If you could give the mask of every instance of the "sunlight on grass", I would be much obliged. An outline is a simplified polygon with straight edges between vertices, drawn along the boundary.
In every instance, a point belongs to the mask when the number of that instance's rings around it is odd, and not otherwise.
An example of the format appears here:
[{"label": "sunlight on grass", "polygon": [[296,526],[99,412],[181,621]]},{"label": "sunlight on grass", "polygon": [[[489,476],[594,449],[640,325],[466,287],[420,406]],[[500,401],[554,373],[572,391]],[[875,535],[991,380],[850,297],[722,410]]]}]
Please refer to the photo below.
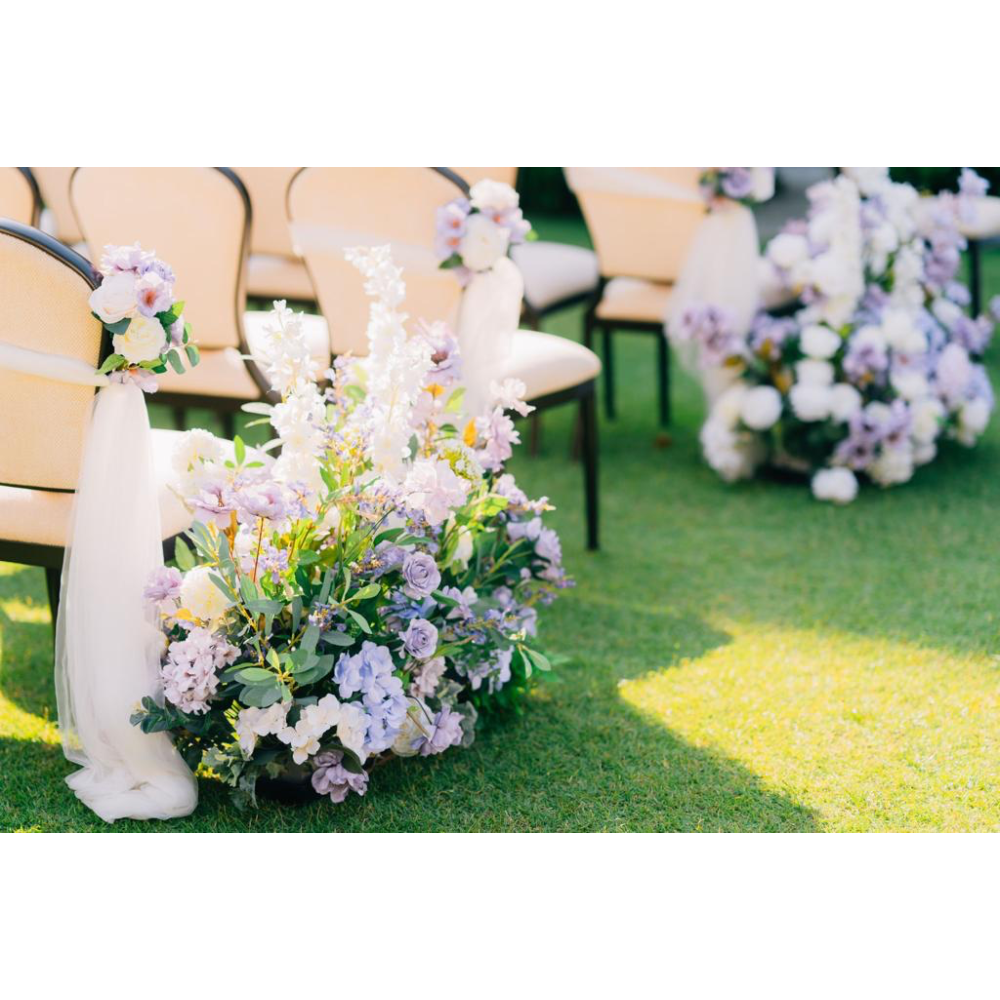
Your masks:
[{"label": "sunlight on grass", "polygon": [[1000,764],[998,668],[994,657],[962,655],[885,639],[865,638],[830,630],[803,630],[749,622],[717,621],[712,624],[730,634],[733,642],[681,662],[674,668],[619,681],[619,696],[648,720],[655,720],[690,744],[726,755],[760,777],[764,785],[815,811],[823,827],[842,830],[901,829],[1000,829]]}]

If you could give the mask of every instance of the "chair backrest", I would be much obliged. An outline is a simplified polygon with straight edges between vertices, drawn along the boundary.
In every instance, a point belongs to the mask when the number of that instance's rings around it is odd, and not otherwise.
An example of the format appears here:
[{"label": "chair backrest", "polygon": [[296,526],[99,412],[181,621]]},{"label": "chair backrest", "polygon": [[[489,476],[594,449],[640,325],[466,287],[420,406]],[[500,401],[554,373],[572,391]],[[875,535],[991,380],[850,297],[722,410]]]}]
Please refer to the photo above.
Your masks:
[{"label": "chair backrest", "polygon": [[252,221],[250,247],[252,253],[275,255],[288,257],[295,256],[289,231],[287,211],[287,195],[290,182],[300,169],[299,167],[235,167],[234,170],[247,189],[252,207]]},{"label": "chair backrest", "polygon": [[451,169],[466,181],[470,187],[482,179],[490,179],[506,183],[512,187],[516,186],[518,167],[456,167]]},{"label": "chair backrest", "polygon": [[71,245],[82,242],[83,238],[73,212],[70,200],[70,180],[75,167],[33,167],[32,171],[40,189],[43,203],[52,217],[52,225],[53,235],[62,242]]},{"label": "chair backrest", "polygon": [[37,224],[40,207],[38,188],[35,180],[28,168],[8,167],[0,167],[0,218],[7,218],[23,224],[33,226]]},{"label": "chair backrest", "polygon": [[463,194],[462,179],[433,168],[305,168],[292,181],[287,202],[296,250],[304,259],[329,327],[333,354],[367,354],[366,333],[370,301],[358,270],[344,259],[343,248],[358,245],[398,244],[395,260],[403,267],[407,290],[405,310],[410,317],[455,322],[462,290],[452,272],[439,270],[433,252],[436,208]]},{"label": "chair backrest", "polygon": [[600,171],[589,168],[565,168],[567,180],[579,202],[597,254],[601,272],[604,277],[627,276],[672,283],[678,276],[691,241],[706,211],[705,203],[697,196],[698,178],[703,168],[686,168],[614,168],[615,173],[624,180],[633,174],[638,188],[653,187],[659,182],[689,190],[694,197],[689,199],[612,190],[597,181]]},{"label": "chair backrest", "polygon": [[245,307],[246,269],[251,208],[245,187],[232,171],[222,168],[80,168],[74,173],[71,184],[71,199],[76,217],[96,264],[106,244],[129,245],[137,242],[169,263],[177,277],[177,289],[185,304],[185,316],[193,325],[195,341],[203,348],[244,347],[242,318]]},{"label": "chair backrest", "polygon": [[[36,351],[75,357],[97,368],[106,343],[101,322],[92,316],[87,300],[95,286],[89,263],[75,252],[37,229],[0,219],[0,341]],[[77,484],[84,432],[89,422],[95,388],[67,384],[0,368],[0,482],[10,485],[72,491]]]}]

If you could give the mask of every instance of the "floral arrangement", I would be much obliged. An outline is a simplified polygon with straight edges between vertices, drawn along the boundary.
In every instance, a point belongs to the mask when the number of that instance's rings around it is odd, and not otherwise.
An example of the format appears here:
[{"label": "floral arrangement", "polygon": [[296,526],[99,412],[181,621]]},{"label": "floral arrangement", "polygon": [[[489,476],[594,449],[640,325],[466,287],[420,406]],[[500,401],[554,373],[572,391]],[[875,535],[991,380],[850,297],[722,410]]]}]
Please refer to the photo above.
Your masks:
[{"label": "floral arrangement", "polygon": [[485,178],[470,188],[469,198],[456,198],[438,209],[436,215],[435,251],[443,268],[456,270],[459,280],[466,282],[472,274],[491,270],[497,261],[508,254],[510,247],[535,238],[534,232],[519,206],[519,195],[510,185]]},{"label": "floral arrangement", "polygon": [[408,335],[398,310],[405,294],[401,274],[385,247],[346,254],[365,276],[372,302],[367,359],[339,358],[321,390],[299,318],[278,301],[262,348],[264,369],[281,402],[247,404],[278,436],[261,450],[219,440],[203,430],[189,432],[175,456],[179,492],[196,516],[188,545],[178,542],[176,568],[163,568],[150,582],[145,598],[157,606],[165,638],[161,672],[165,703],[147,699],[131,720],[146,732],[169,731],[190,766],[204,765],[232,786],[238,802],[253,801],[258,778],[297,778],[334,802],[366,792],[372,768],[394,756],[430,755],[471,743],[480,715],[517,706],[533,678],[552,664],[535,646],[537,611],[571,583],[562,569],[559,538],[542,520],[547,500],[530,501],[502,467],[518,437],[506,410],[528,413],[519,382],[493,383],[493,410],[471,421],[462,420],[461,362],[455,339],[444,324],[421,324]]},{"label": "floral arrangement", "polygon": [[774,195],[774,167],[760,167],[756,168],[708,168],[699,177],[699,187],[711,210],[724,200],[734,201],[749,206],[769,200]]},{"label": "floral arrangement", "polygon": [[199,350],[191,340],[191,328],[183,316],[184,302],[174,299],[175,276],[170,266],[136,243],[132,246],[105,246],[98,273],[102,283],[90,295],[89,304],[93,314],[112,336],[113,351],[98,370],[111,376],[112,381],[137,383],[144,391],[151,393],[157,390],[156,375],[166,372],[169,364],[179,375],[185,371],[182,350],[191,368],[199,363]]},{"label": "floral arrangement", "polygon": [[971,447],[986,427],[995,401],[982,359],[993,329],[989,318],[968,316],[969,290],[955,279],[965,242],[957,227],[968,215],[971,200],[984,192],[984,181],[966,170],[959,193],[923,200],[912,186],[891,182],[886,168],[854,168],[810,189],[808,219],[793,221],[768,244],[766,257],[784,285],[798,296],[798,309],[786,317],[758,314],[746,336],[735,334],[724,311],[708,305],[693,306],[683,316],[681,336],[699,344],[701,365],[715,375],[728,372],[729,386],[716,398],[700,435],[708,463],[727,481],[750,477],[764,461],[810,474],[815,497],[845,504],[856,498],[859,473],[884,487],[909,481],[916,467],[932,461],[942,436]]}]

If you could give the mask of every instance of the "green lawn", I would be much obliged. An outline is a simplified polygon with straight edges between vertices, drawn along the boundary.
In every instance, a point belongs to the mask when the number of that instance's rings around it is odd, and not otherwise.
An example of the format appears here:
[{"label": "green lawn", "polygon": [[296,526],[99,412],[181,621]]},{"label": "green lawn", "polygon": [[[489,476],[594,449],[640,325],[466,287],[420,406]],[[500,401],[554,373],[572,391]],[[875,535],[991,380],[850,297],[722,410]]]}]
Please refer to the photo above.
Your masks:
[{"label": "green lawn", "polygon": [[[533,698],[526,713],[488,731],[471,750],[393,763],[376,773],[366,799],[240,814],[230,806],[223,787],[203,780],[198,814],[169,824],[120,823],[114,829],[179,830],[979,830],[1000,828],[1000,671],[996,654],[1000,571],[994,542],[1000,502],[1000,419],[974,452],[950,447],[909,485],[885,493],[869,487],[845,510],[815,503],[804,486],[762,481],[727,487],[700,461],[697,438],[702,406],[693,381],[675,370],[675,418],[670,447],[657,447],[652,342],[650,338],[619,336],[620,417],[602,424],[602,553],[584,552],[580,468],[569,460],[570,411],[546,414],[539,456],[518,455],[513,468],[527,491],[552,497],[569,567],[579,584],[544,615],[547,645],[575,659]],[[61,779],[71,770],[56,744],[49,618],[41,571],[0,565],[0,829],[97,830],[108,828],[75,800]],[[580,310],[554,320],[550,329],[578,337]],[[1000,292],[1000,257],[988,259],[987,288]],[[580,233],[563,224],[557,234],[572,239]]]}]

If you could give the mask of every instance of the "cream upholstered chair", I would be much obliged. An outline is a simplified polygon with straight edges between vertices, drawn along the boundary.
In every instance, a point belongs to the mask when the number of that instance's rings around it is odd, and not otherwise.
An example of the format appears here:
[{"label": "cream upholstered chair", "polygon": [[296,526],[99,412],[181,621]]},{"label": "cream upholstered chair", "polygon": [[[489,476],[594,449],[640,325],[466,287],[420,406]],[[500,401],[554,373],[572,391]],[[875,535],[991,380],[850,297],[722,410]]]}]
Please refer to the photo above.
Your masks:
[{"label": "cream upholstered chair", "polygon": [[[539,329],[544,317],[559,310],[588,300],[595,294],[600,278],[597,256],[590,248],[549,241],[538,240],[512,247],[511,255],[521,271],[524,281],[524,319],[533,329]],[[486,178],[504,182],[514,187],[517,177],[517,167],[459,167],[453,168],[471,187],[478,181]]]},{"label": "cream upholstered chair", "polygon": [[[686,200],[605,190],[588,168],[565,168],[567,180],[579,201],[597,253],[602,281],[585,323],[585,342],[591,346],[595,330],[603,333],[605,405],[608,417],[615,416],[614,377],[612,334],[618,330],[652,334],[657,341],[660,421],[666,426],[670,418],[669,349],[664,333],[664,322],[673,282],[677,279],[691,241],[706,209],[700,198]],[[696,191],[701,167],[683,168],[617,168],[619,172],[645,174]]]},{"label": "cream upholstered chair", "polygon": [[252,219],[248,268],[248,293],[252,296],[313,302],[316,298],[306,267],[294,249],[288,227],[286,202],[288,186],[300,167],[235,167],[235,172],[247,189],[251,203]]},{"label": "cream upholstered chair", "polygon": [[971,223],[960,223],[960,230],[967,240],[970,272],[970,306],[972,315],[978,316],[982,308],[982,292],[981,251],[984,246],[996,246],[1000,241],[1000,197],[992,196],[976,197],[975,215]]},{"label": "cream upholstered chair", "polygon": [[[0,436],[0,560],[45,567],[51,608],[55,620],[61,568],[85,432],[89,422],[95,390],[91,387],[61,383],[0,368],[0,421],[9,432]],[[0,341],[37,351],[75,357],[96,367],[111,348],[100,323],[92,315],[87,301],[95,284],[89,262],[39,229],[0,219]],[[165,554],[171,557],[174,537],[190,526],[191,516],[167,485],[170,475],[171,456],[180,435],[175,431],[157,431],[153,432]]]},{"label": "cream upholstered chair", "polygon": [[[171,372],[161,376],[157,401],[173,405],[181,418],[183,409],[196,406],[213,409],[223,417],[225,436],[232,437],[235,414],[243,403],[267,396],[268,384],[250,356],[266,322],[267,312],[246,312],[246,268],[251,210],[246,190],[235,174],[227,168],[82,168],[73,173],[71,197],[77,221],[96,258],[106,244],[131,244],[137,241],[169,263],[177,276],[177,289],[202,357],[200,363],[181,376]],[[326,324],[320,316],[306,316],[306,332],[322,371],[330,365],[330,349]]]},{"label": "cream upholstered chair", "polygon": [[33,226],[37,223],[40,210],[40,199],[36,181],[29,168],[3,167],[0,171],[0,217]]},{"label": "cream upholstered chair", "polygon": [[87,251],[71,207],[70,196],[70,180],[75,167],[33,167],[32,171],[38,183],[44,208],[39,223],[39,228],[87,256]]},{"label": "cream upholstered chair", "polygon": [[[455,322],[462,292],[453,274],[438,268],[433,249],[436,209],[469,189],[463,179],[445,168],[305,168],[292,180],[288,203],[293,235],[306,262],[323,311],[329,321],[333,353],[365,354],[369,301],[355,268],[344,260],[341,246],[393,242],[399,263],[404,267],[407,292],[405,311],[412,317]],[[523,329],[515,334],[511,358],[496,378],[517,377],[525,383],[529,400],[540,409],[572,401],[580,403],[588,547],[598,547],[597,449],[594,386],[601,367],[596,355],[579,344],[554,335]]]}]

